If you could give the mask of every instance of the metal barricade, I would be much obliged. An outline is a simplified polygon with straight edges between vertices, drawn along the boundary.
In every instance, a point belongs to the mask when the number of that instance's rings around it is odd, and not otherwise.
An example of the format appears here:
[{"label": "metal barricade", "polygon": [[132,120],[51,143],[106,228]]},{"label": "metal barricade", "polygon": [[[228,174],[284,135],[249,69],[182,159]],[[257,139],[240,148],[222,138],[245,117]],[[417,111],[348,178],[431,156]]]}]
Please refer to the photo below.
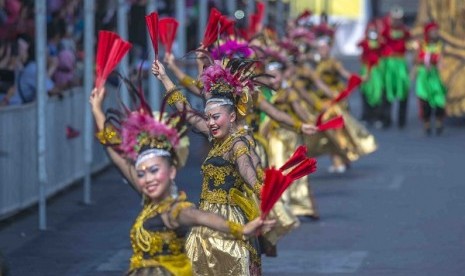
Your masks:
[{"label": "metal barricade", "polygon": [[[0,109],[0,219],[10,216],[38,202],[37,147],[37,136],[36,103],[19,106],[13,106]],[[47,148],[46,156],[48,180],[46,188],[47,198],[84,177],[84,158],[83,154],[84,140],[84,105],[89,104],[80,86],[65,92],[62,99],[54,98],[49,98],[47,102],[46,114],[47,122],[46,138]],[[108,158],[98,141],[94,140],[92,172],[100,170],[109,164]],[[115,97],[110,95],[107,105],[116,106]],[[74,137],[67,135],[69,131],[76,131],[80,133]]]}]

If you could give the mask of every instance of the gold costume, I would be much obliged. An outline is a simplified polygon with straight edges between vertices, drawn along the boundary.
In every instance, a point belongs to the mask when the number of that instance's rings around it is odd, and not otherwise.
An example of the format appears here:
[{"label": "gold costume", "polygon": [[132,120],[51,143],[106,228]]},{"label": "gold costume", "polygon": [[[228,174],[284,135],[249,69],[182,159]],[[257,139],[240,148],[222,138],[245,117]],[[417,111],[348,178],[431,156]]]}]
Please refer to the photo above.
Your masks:
[{"label": "gold costume", "polygon": [[170,229],[164,224],[161,215],[166,212],[171,219],[176,219],[181,209],[195,206],[186,200],[186,195],[181,192],[177,200],[170,197],[159,203],[154,203],[147,200],[144,205],[143,209],[137,218],[131,230],[130,236],[133,252],[130,262],[130,268],[127,275],[133,276],[148,275],[167,276],[171,275],[182,276],[188,276],[192,275],[192,270],[190,261],[185,253],[184,244],[184,239],[189,229],[183,227],[179,227],[175,229]]},{"label": "gold costume", "polygon": [[316,67],[316,72],[321,79],[331,90],[336,91],[340,91],[344,89],[344,84],[339,77],[339,73],[338,69],[342,67],[342,64],[334,58],[327,58],[329,59],[324,59],[320,61]]},{"label": "gold costume", "polygon": [[[307,66],[302,64],[297,67],[296,75],[296,79],[292,84],[294,88],[305,91],[312,102],[310,103],[306,101],[301,101],[302,106],[310,113],[314,115],[313,122],[314,124],[316,122],[316,118],[323,109],[324,104],[327,102],[327,96],[321,91],[314,87],[314,79],[318,78],[317,73]],[[339,146],[334,133],[326,131],[324,132],[319,132],[313,135],[304,137],[304,143],[307,147],[309,157],[316,157],[327,154],[336,155],[341,157],[348,162],[349,161],[344,150]]]},{"label": "gold costume", "polygon": [[463,116],[465,112],[465,78],[461,77],[465,75],[465,42],[463,39],[465,36],[465,16],[463,16],[465,9],[465,2],[456,0],[452,1],[436,0],[420,0],[420,4],[415,28],[412,32],[414,36],[419,36],[423,34],[423,28],[424,24],[433,20],[439,24],[439,34],[444,44],[444,50],[442,55],[440,75],[447,88],[447,96],[446,111],[449,116]]},{"label": "gold costume", "polygon": [[[247,135],[247,131],[243,129],[230,135],[223,141],[214,141],[214,144],[202,166],[203,182],[199,209],[220,215],[233,222],[244,224],[258,216],[259,212],[256,197],[259,193],[262,185],[263,174],[258,156],[253,151],[254,143],[252,138]],[[261,275],[261,265],[259,244],[257,238],[252,238],[245,240],[237,240],[231,235],[219,232],[206,227],[194,227],[186,240],[186,252],[192,262],[194,275]]]},{"label": "gold costume", "polygon": [[377,145],[373,135],[347,111],[336,104],[328,109],[323,117],[323,121],[329,120],[331,118],[342,114],[344,121],[344,128],[337,130],[332,130],[326,131],[328,136],[332,136],[333,140],[339,148],[345,154],[344,157],[351,161],[355,161],[362,156],[372,153],[377,149]]},{"label": "gold costume", "polygon": [[[323,122],[336,116],[342,116],[344,120],[344,128],[336,130],[325,131],[329,141],[339,149],[334,149],[329,151],[341,157],[346,161],[354,161],[365,155],[374,152],[377,148],[376,142],[373,135],[349,113],[347,102],[343,102],[330,106],[323,117]],[[344,85],[340,80],[338,71],[338,67],[342,66],[338,61],[332,58],[321,60],[321,62],[316,66],[316,71],[324,83],[336,92],[340,92],[344,89]],[[331,99],[327,98],[322,92],[316,94],[320,97],[316,102],[319,102],[321,106],[329,106]]]},{"label": "gold costume", "polygon": [[[307,216],[317,215],[312,199],[307,177],[303,177],[293,183],[283,195],[281,199],[282,203],[290,210],[290,214],[286,214],[286,210],[277,211],[278,205],[274,210],[282,217],[281,226],[283,231],[277,231],[281,236],[292,229],[298,226],[298,220],[296,216],[308,215]],[[266,128],[266,136],[269,142],[269,162],[271,166],[280,166],[287,160],[294,151],[298,145],[303,143],[302,136],[297,132],[301,129],[287,130],[274,121],[267,121],[263,127],[264,131]],[[291,106],[291,102],[298,100],[298,96],[294,90],[279,90],[272,99],[274,106],[278,109],[285,112],[298,121],[298,119]]]}]

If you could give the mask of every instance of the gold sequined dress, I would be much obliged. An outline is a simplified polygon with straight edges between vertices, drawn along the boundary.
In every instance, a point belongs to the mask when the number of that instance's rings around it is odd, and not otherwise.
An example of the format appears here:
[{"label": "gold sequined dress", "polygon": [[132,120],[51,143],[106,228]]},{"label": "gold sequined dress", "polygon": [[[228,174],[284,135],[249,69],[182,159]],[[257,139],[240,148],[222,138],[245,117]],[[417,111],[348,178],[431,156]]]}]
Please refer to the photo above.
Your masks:
[{"label": "gold sequined dress", "polygon": [[[372,153],[377,149],[377,145],[374,136],[360,123],[349,113],[347,102],[342,102],[331,106],[325,113],[323,120],[325,121],[340,115],[344,118],[344,128],[337,130],[331,130],[326,132],[325,134],[329,139],[338,149],[332,151],[337,155],[341,156],[345,161],[354,161],[365,155]],[[340,79],[340,78],[337,68],[341,66],[340,62],[332,58],[322,60],[317,66],[315,70],[324,83],[330,87],[333,91],[340,92],[343,90],[344,86]],[[330,102],[331,99],[327,98],[323,93],[319,93],[319,100],[324,104]]]},{"label": "gold sequined dress", "polygon": [[[295,216],[312,215],[316,215],[315,204],[311,200],[311,196],[308,181],[308,177],[303,177],[293,183],[283,195],[271,212],[277,217],[277,226],[266,236],[272,243],[276,243],[279,239],[295,228],[299,226],[299,219]],[[269,146],[268,153],[269,165],[278,167],[284,164],[296,149],[299,144],[302,144],[302,136],[297,132],[298,130],[285,128],[275,121],[268,120],[262,127],[264,134],[268,141]],[[298,100],[298,96],[294,90],[278,90],[271,100],[276,108],[288,114],[297,121],[298,119],[291,106],[291,102]]]},{"label": "gold sequined dress", "polygon": [[[259,158],[254,151],[254,141],[243,128],[222,141],[214,141],[214,144],[202,166],[203,181],[199,209],[205,211],[214,213],[222,216],[226,219],[237,223],[244,224],[257,217],[259,213],[256,196],[261,188],[263,176]],[[257,238],[251,238],[247,240],[238,240],[230,235],[219,232],[206,227],[194,227],[186,240],[186,252],[192,262],[194,275],[209,275],[213,276],[220,275],[261,275],[261,265],[259,244]]]},{"label": "gold sequined dress", "polygon": [[169,198],[160,203],[154,203],[150,201],[146,201],[142,210],[136,220],[131,230],[130,235],[133,254],[130,260],[130,268],[127,275],[132,276],[170,276],[174,275],[179,276],[188,276],[192,275],[192,270],[191,263],[185,252],[185,237],[190,229],[181,226],[175,229],[171,229],[166,226],[162,218],[162,214],[166,213],[171,219],[175,219],[183,208],[192,208],[194,205],[186,200],[186,195],[182,192],[177,199]]}]

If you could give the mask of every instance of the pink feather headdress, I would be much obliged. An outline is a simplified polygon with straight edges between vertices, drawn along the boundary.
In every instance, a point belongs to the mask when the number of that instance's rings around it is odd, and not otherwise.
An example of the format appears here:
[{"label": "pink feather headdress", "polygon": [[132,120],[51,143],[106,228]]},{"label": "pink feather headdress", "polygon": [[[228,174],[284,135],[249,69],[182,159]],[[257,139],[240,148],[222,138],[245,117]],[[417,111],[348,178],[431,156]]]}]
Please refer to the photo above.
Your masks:
[{"label": "pink feather headdress", "polygon": [[125,121],[122,122],[121,129],[121,135],[122,141],[118,148],[130,159],[135,160],[142,149],[147,148],[153,148],[162,149],[171,152],[176,151],[179,144],[180,136],[177,130],[163,122],[161,122],[152,117],[151,114],[146,114],[138,112],[131,112]]},{"label": "pink feather headdress", "polygon": [[282,48],[277,45],[273,45],[271,46],[267,46],[256,48],[258,49],[257,54],[260,58],[266,61],[266,63],[272,62],[272,61],[281,63],[285,64],[288,62],[288,58],[286,55],[286,51],[287,49]]},{"label": "pink feather headdress", "polygon": [[307,28],[301,27],[296,27],[290,31],[289,36],[292,40],[301,39],[305,40],[307,42],[311,42],[315,40],[316,38],[316,37],[315,33]]},{"label": "pink feather headdress", "polygon": [[150,149],[164,150],[172,157],[175,162],[182,162],[182,160],[178,160],[178,151],[180,148],[180,142],[187,132],[186,121],[187,112],[177,112],[168,116],[165,120],[164,116],[163,118],[166,101],[163,101],[160,111],[160,116],[155,118],[151,109],[145,99],[143,92],[137,89],[128,81],[123,79],[126,83],[135,105],[134,112],[122,103],[122,111],[113,109],[106,110],[107,117],[102,135],[107,139],[98,139],[106,141],[105,145],[111,146],[129,160],[136,161],[139,155],[144,151]]},{"label": "pink feather headdress", "polygon": [[256,78],[264,74],[256,74],[254,72],[257,61],[250,59],[233,58],[231,59],[215,60],[211,65],[204,70],[200,78],[204,85],[204,93],[208,94],[213,97],[224,97],[232,99],[237,110],[240,116],[245,116],[248,110],[248,105],[252,101],[249,101],[256,85],[261,84]]},{"label": "pink feather headdress", "polygon": [[245,41],[241,41],[233,39],[229,39],[219,44],[219,47],[215,47],[211,52],[212,57],[216,60],[224,58],[231,58],[237,56],[244,58],[248,58],[249,57],[253,54],[253,50],[249,47],[249,44]]}]

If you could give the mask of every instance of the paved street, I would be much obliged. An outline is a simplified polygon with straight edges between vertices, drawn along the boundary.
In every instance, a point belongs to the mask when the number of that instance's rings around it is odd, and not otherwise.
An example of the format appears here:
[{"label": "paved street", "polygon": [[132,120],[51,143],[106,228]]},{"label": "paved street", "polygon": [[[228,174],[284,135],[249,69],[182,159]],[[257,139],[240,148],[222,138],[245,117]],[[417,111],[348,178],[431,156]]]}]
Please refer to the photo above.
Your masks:
[{"label": "paved street", "polygon": [[[321,216],[321,221],[307,221],[279,243],[277,258],[263,258],[264,275],[387,275],[465,275],[465,122],[461,120],[449,120],[442,137],[424,137],[417,114],[417,102],[413,97],[410,104],[409,122],[406,129],[372,130],[378,139],[379,151],[355,163],[345,175],[331,175],[326,172],[330,160],[326,157],[319,159],[319,170],[310,180]],[[93,183],[93,204],[89,206],[81,204],[82,190],[78,184],[50,200],[48,211],[49,231],[37,231],[37,210],[33,208],[7,221],[0,223],[0,249],[6,256],[12,275],[122,275],[127,268],[130,251],[128,232],[135,217],[140,209],[140,200],[128,185],[124,184],[116,171],[111,168],[95,176]],[[204,139],[197,136],[192,141],[191,153],[188,165],[177,177],[177,184],[188,193],[193,201],[197,201],[200,185],[200,163],[206,152]],[[358,92],[352,96],[352,109],[358,115],[359,97]]]}]

